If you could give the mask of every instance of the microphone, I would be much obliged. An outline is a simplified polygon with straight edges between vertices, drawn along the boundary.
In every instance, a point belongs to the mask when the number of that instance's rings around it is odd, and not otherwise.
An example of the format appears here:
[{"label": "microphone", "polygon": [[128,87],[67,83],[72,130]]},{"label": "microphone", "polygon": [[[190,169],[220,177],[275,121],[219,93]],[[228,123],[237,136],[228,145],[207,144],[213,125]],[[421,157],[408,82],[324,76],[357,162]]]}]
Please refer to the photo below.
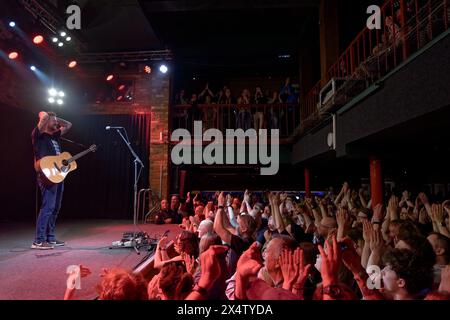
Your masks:
[{"label": "microphone", "polygon": [[123,127],[110,126],[106,126],[105,128],[106,130],[117,129],[123,129]]}]

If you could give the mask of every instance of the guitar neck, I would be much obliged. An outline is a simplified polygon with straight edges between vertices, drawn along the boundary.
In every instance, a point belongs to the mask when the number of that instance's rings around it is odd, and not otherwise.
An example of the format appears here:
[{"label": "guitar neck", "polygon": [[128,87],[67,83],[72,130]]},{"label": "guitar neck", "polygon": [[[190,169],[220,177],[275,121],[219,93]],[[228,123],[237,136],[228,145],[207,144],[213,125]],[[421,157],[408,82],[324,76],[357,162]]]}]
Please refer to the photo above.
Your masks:
[{"label": "guitar neck", "polygon": [[90,149],[88,149],[84,151],[79,153],[74,156],[73,156],[69,159],[68,160],[69,164],[70,163],[77,160],[82,157],[91,152],[92,150]]}]

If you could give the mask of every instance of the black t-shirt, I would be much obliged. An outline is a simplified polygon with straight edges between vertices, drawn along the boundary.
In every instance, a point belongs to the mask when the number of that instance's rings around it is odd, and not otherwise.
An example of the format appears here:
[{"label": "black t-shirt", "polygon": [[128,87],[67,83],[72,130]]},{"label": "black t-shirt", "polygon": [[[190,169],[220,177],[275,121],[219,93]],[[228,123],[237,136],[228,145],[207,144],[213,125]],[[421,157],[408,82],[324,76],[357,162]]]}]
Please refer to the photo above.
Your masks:
[{"label": "black t-shirt", "polygon": [[181,216],[176,212],[170,209],[168,210],[161,210],[161,211],[157,216],[157,218],[155,222],[157,224],[164,224],[166,219],[172,219],[172,224],[177,224],[181,223]]},{"label": "black t-shirt", "polygon": [[247,250],[251,245],[254,241],[252,238],[242,238],[238,236],[232,235],[231,237],[231,241],[230,246],[235,252],[238,256],[241,256],[243,252]]},{"label": "black t-shirt", "polygon": [[32,141],[35,160],[38,160],[44,157],[49,156],[53,156],[61,154],[61,148],[59,143],[59,139],[61,135],[61,131],[59,130],[55,132],[55,133],[51,135],[45,132],[41,133],[37,127],[32,131],[31,137]]}]

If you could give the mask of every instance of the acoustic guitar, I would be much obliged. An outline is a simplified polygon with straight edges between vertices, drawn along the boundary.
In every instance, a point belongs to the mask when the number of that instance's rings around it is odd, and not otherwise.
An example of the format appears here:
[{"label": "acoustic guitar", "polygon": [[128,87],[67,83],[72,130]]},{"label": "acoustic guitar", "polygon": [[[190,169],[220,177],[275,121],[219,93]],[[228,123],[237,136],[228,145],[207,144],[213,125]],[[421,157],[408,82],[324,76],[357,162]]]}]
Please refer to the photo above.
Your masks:
[{"label": "acoustic guitar", "polygon": [[35,165],[35,170],[43,174],[49,183],[57,184],[63,182],[67,175],[71,172],[77,169],[77,163],[75,161],[91,152],[95,152],[97,150],[97,146],[94,144],[89,147],[88,149],[73,156],[68,152],[64,152],[59,155],[55,156],[50,156],[44,157],[37,161]]}]

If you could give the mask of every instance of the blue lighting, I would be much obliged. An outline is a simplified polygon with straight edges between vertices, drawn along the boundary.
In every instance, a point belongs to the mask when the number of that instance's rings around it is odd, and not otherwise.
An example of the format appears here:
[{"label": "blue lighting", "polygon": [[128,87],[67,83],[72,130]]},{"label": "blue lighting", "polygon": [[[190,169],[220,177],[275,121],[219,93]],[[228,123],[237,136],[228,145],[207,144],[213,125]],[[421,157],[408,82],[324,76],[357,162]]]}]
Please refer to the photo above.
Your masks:
[{"label": "blue lighting", "polygon": [[10,21],[9,24],[10,27],[15,27],[16,25],[17,24],[13,21]]}]

